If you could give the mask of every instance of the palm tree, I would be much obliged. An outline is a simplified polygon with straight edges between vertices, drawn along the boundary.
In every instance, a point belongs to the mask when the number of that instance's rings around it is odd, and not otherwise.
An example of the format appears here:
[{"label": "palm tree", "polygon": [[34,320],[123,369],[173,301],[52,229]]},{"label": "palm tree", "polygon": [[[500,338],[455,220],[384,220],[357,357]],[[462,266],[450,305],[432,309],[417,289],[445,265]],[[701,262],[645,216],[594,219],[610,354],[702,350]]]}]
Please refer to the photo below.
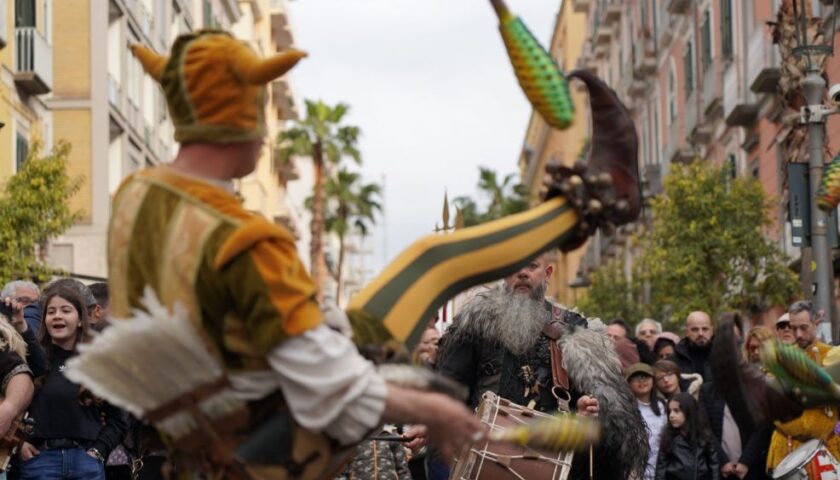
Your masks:
[{"label": "palm tree", "polygon": [[360,164],[361,158],[357,145],[361,130],[355,126],[341,124],[350,107],[341,103],[331,107],[322,101],[306,100],[306,117],[302,120],[296,120],[292,127],[281,132],[277,139],[277,161],[281,164],[286,164],[296,156],[312,158],[314,173],[310,248],[311,274],[318,288],[318,300],[322,299],[322,288],[326,269],[323,252],[323,236],[325,229],[325,203],[324,198],[326,170],[331,166],[338,165],[345,156]]},{"label": "palm tree", "polygon": [[362,184],[360,175],[342,168],[327,180],[325,190],[327,213],[325,224],[327,231],[334,233],[339,237],[339,255],[336,272],[336,281],[337,285],[335,294],[336,302],[340,299],[345,251],[345,241],[352,225],[363,237],[368,234],[370,225],[375,224],[375,213],[382,210],[379,201],[381,193],[381,186],[376,184]]},{"label": "palm tree", "polygon": [[465,226],[470,226],[482,223],[526,210],[529,206],[527,187],[515,183],[515,174],[508,174],[499,181],[499,177],[496,171],[485,167],[479,167],[480,171],[479,180],[477,185],[481,194],[489,199],[490,203],[484,213],[479,213],[477,203],[470,196],[461,196],[454,199],[454,203],[462,211]]}]

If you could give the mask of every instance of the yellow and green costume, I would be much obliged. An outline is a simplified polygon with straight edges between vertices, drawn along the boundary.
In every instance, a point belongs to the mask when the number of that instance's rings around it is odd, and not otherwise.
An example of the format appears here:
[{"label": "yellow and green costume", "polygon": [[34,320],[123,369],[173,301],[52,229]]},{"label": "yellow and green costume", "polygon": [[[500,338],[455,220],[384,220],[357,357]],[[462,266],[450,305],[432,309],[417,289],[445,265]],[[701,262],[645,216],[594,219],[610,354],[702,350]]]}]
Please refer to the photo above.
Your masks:
[{"label": "yellow and green costume", "polygon": [[[801,416],[793,420],[782,423],[777,422],[776,427],[772,435],[767,457],[767,469],[774,470],[786,456],[810,439],[821,439],[835,458],[840,458],[840,438],[834,432],[834,428],[840,418],[840,408],[835,405],[828,405],[824,407],[816,407],[805,410]],[[817,341],[805,350],[808,356],[817,363],[822,364],[832,347],[821,342]]]},{"label": "yellow and green costume", "polygon": [[153,288],[164,305],[183,304],[227,367],[233,369],[267,368],[261,358],[283,340],[318,325],[322,317],[314,298],[315,288],[297,256],[293,237],[284,229],[244,209],[237,197],[220,187],[204,181],[180,175],[163,166],[135,173],[125,181],[115,196],[109,236],[109,277],[113,314],[118,318],[128,318],[132,308],[138,308],[146,285]]}]

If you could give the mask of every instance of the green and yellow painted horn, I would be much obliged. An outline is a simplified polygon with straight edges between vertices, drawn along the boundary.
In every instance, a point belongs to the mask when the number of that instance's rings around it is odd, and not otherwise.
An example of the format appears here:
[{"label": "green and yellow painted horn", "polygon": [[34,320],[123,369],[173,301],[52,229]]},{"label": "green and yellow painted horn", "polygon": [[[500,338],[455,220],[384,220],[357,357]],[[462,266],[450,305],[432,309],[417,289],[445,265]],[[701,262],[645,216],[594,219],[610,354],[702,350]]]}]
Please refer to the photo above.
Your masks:
[{"label": "green and yellow painted horn", "polygon": [[379,343],[392,338],[412,345],[417,341],[428,320],[444,302],[468,288],[512,274],[546,250],[557,248],[567,251],[577,248],[598,226],[607,230],[636,219],[640,210],[638,166],[638,141],[634,124],[628,112],[615,95],[601,80],[588,72],[577,71],[568,76],[582,81],[589,90],[593,127],[592,146],[587,161],[568,167],[555,165],[548,168],[549,179],[544,203],[525,212],[481,225],[460,230],[450,235],[430,235],[419,240],[406,249],[376,278],[352,299],[347,308],[357,344]]}]

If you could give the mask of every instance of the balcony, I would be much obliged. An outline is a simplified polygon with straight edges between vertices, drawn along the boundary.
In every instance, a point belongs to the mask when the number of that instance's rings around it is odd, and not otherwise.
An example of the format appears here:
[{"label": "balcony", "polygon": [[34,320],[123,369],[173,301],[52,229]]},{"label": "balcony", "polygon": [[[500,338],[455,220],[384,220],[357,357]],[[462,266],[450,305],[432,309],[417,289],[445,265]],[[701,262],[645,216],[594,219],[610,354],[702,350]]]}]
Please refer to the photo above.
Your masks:
[{"label": "balcony", "polygon": [[270,15],[272,36],[279,50],[282,50],[293,46],[294,40],[288,16],[287,8],[284,2],[272,1],[270,5]]},{"label": "balcony", "polygon": [[697,96],[698,94],[696,88],[689,92],[688,95],[685,101],[684,110],[685,110],[684,117],[684,122],[685,132],[688,140],[693,143],[697,124],[698,124],[697,103]]},{"label": "balcony", "polygon": [[706,117],[711,118],[715,117],[720,111],[722,96],[722,79],[718,70],[718,66],[714,60],[711,64],[705,67],[703,86],[703,106]]},{"label": "balcony", "polygon": [[657,65],[656,62],[656,52],[653,48],[653,42],[646,40],[641,40],[638,46],[634,45],[633,50],[633,74],[636,78],[643,79],[648,77],[648,76],[656,74]]},{"label": "balcony", "polygon": [[50,46],[35,27],[17,27],[15,32],[16,38],[16,70],[14,74],[14,80],[18,87],[30,94],[37,95],[50,93],[52,85],[52,52]]},{"label": "balcony", "polygon": [[581,13],[587,13],[589,9],[590,0],[573,0],[573,8],[574,12]]},{"label": "balcony", "polygon": [[609,51],[609,43],[603,43],[595,46],[594,53],[595,59],[604,59],[608,57]]},{"label": "balcony", "polygon": [[691,5],[691,0],[666,0],[666,7],[668,12],[674,14],[687,14]]},{"label": "balcony", "polygon": [[613,30],[612,28],[602,24],[596,28],[594,41],[596,45],[604,45],[609,44],[612,38]]},{"label": "balcony", "polygon": [[298,113],[294,101],[290,85],[285,77],[282,77],[273,81],[271,85],[273,102],[278,114],[278,120],[290,120],[298,118]]},{"label": "balcony", "polygon": [[616,22],[620,20],[622,12],[622,6],[620,2],[615,2],[606,6],[604,13],[604,25],[611,25]]},{"label": "balcony", "polygon": [[629,97],[638,99],[644,97],[648,90],[646,83],[643,80],[633,79],[629,86],[628,91]]},{"label": "balcony", "polygon": [[733,64],[726,71],[724,76],[723,101],[724,117],[727,125],[734,126],[748,126],[754,123],[758,112],[758,105],[755,99],[755,95],[744,86],[743,81],[739,82],[737,66]]},{"label": "balcony", "polygon": [[760,93],[771,93],[775,92],[779,81],[781,77],[781,72],[780,68],[781,64],[780,55],[777,47],[772,43],[772,39],[764,33],[763,29],[757,29],[752,35],[749,42],[747,64],[748,65],[747,72],[750,88],[753,92]]}]

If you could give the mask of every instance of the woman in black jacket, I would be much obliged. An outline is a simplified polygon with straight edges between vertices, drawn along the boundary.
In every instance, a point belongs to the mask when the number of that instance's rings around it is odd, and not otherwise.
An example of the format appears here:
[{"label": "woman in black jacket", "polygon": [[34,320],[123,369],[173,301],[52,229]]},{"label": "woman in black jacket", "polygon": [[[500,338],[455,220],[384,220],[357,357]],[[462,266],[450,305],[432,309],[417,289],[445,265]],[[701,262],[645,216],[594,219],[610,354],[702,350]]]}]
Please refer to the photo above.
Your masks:
[{"label": "woman in black jacket", "polygon": [[657,461],[655,480],[720,480],[721,476],[712,435],[703,415],[699,410],[697,401],[689,393],[678,393],[668,403],[668,424],[664,429]]},{"label": "woman in black jacket", "polygon": [[125,436],[127,425],[126,415],[118,409],[92,396],[64,376],[65,362],[77,353],[78,344],[86,340],[89,329],[84,302],[74,290],[59,286],[44,298],[44,322],[40,332],[41,342],[48,357],[48,372],[41,380],[29,409],[30,417],[35,421],[34,430],[29,441],[24,443],[20,451],[21,464],[20,471],[22,480],[46,479],[55,480],[104,480],[104,462],[110,452]]}]

